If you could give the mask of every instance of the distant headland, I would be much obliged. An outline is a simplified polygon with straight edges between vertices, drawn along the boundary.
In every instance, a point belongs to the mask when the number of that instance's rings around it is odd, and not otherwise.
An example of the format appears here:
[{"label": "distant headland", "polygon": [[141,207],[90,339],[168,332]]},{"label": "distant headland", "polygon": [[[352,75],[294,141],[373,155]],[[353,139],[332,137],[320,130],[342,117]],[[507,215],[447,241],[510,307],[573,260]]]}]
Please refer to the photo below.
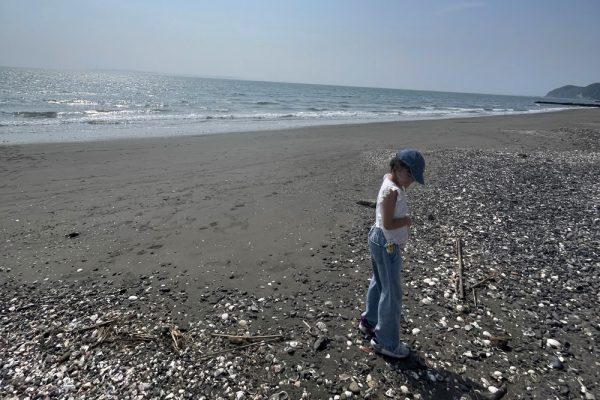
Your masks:
[{"label": "distant headland", "polygon": [[[588,107],[600,107],[600,83],[594,83],[584,87],[572,85],[567,85],[553,90],[547,93],[545,97],[548,98],[556,98],[561,100],[537,101],[534,102],[538,104],[554,104],[575,106]],[[578,101],[567,101],[564,99],[575,99]]]},{"label": "distant headland", "polygon": [[584,87],[572,85],[568,85],[552,90],[547,93],[545,97],[557,98],[561,98],[565,99],[568,98],[572,99],[589,100],[600,100],[600,83],[594,83]]}]

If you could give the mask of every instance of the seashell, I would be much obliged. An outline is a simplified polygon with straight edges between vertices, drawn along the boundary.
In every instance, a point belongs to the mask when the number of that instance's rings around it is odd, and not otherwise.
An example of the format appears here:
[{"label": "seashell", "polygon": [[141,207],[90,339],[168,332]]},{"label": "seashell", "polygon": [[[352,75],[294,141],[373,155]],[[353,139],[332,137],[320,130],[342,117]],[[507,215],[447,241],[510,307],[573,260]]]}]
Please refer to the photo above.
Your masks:
[{"label": "seashell", "polygon": [[321,321],[320,321],[316,323],[316,327],[321,331],[325,333],[327,332],[327,327],[325,323]]},{"label": "seashell", "polygon": [[557,349],[561,347],[561,346],[560,342],[554,339],[550,338],[548,340],[547,338],[546,344],[548,347],[555,348]]}]

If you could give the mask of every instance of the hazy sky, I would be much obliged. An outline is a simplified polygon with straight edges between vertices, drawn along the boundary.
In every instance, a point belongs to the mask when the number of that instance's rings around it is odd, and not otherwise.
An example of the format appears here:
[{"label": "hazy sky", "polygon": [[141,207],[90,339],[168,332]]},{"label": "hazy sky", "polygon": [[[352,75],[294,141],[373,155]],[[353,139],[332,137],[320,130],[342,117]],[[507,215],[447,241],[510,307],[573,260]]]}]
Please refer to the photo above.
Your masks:
[{"label": "hazy sky", "polygon": [[0,0],[0,65],[67,69],[125,69],[205,76],[224,76],[244,79],[486,93],[542,95],[553,88],[567,84],[585,85],[600,81],[600,0],[490,0],[486,1],[316,0],[215,0],[211,1],[155,0]]}]

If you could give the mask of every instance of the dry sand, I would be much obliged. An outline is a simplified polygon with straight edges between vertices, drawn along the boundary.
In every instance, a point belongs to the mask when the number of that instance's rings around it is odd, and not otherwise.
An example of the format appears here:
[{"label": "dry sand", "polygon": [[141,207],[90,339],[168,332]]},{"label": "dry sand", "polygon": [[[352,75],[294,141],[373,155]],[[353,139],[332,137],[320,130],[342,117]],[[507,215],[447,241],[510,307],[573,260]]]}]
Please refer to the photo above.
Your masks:
[{"label": "dry sand", "polygon": [[[346,321],[342,330],[334,316],[326,320],[332,337],[338,329],[343,338],[363,305],[353,294],[365,292],[370,265],[363,244],[354,253],[348,244],[362,242],[372,211],[355,205],[357,200],[373,198],[386,167],[384,157],[396,148],[413,147],[424,151],[432,163],[425,176],[434,186],[440,183],[436,171],[443,171],[446,151],[485,151],[516,155],[587,151],[597,152],[600,111],[590,109],[531,115],[321,127],[290,130],[172,138],[13,146],[0,146],[0,215],[2,229],[0,283],[13,297],[28,291],[39,297],[53,287],[71,287],[75,294],[79,284],[94,282],[121,290],[122,299],[115,298],[114,308],[130,307],[125,299],[134,294],[140,298],[134,308],[151,313],[157,311],[184,329],[211,318],[206,315],[233,292],[258,298],[298,299],[304,295],[316,296],[320,301],[337,300],[349,289],[340,276],[354,273],[352,295],[336,314]],[[312,316],[292,311],[279,320],[276,306],[265,312],[250,333],[294,330]],[[272,385],[264,397],[286,389],[294,399],[305,389],[316,398],[343,393],[345,388],[320,387],[314,380],[307,386],[274,387],[282,377],[275,377]],[[145,293],[139,281],[158,277],[153,290],[163,287],[164,301],[157,308],[143,303]],[[383,360],[355,349],[369,360],[370,369],[356,379],[364,386],[367,372],[379,378]],[[474,374],[458,391],[476,398],[475,389],[486,389]],[[509,382],[509,398],[528,397],[524,382]],[[418,344],[425,360],[445,345],[433,341]],[[435,395],[413,382],[408,389],[424,398],[438,398],[446,386],[440,387]],[[452,156],[454,170],[467,173],[472,166],[469,159]],[[397,386],[388,376],[370,396],[381,396]],[[15,393],[11,375],[5,373],[0,394],[7,396]],[[336,361],[337,366],[322,367],[321,372],[338,376],[340,369],[358,370]],[[14,323],[14,311],[3,305],[0,315]],[[173,389],[165,383],[155,395],[161,397]],[[17,289],[24,282],[36,282],[25,291]],[[571,387],[571,394],[578,398],[579,388]],[[454,376],[449,366],[441,375]],[[435,262],[428,260],[426,268],[435,268]],[[5,363],[10,354],[0,352]],[[436,299],[445,308],[445,298]],[[353,252],[357,258],[347,264]],[[210,307],[202,306],[208,298]],[[442,253],[449,250],[440,244]]]}]

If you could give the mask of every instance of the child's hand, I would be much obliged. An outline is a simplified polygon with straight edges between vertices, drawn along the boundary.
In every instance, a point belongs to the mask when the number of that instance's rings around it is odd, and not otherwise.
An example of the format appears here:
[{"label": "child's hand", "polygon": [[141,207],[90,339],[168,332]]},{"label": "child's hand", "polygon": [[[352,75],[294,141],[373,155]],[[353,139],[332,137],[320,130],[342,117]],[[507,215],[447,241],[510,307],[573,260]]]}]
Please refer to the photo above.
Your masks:
[{"label": "child's hand", "polygon": [[386,252],[390,255],[394,253],[395,247],[396,245],[392,242],[387,242],[385,245]]}]

